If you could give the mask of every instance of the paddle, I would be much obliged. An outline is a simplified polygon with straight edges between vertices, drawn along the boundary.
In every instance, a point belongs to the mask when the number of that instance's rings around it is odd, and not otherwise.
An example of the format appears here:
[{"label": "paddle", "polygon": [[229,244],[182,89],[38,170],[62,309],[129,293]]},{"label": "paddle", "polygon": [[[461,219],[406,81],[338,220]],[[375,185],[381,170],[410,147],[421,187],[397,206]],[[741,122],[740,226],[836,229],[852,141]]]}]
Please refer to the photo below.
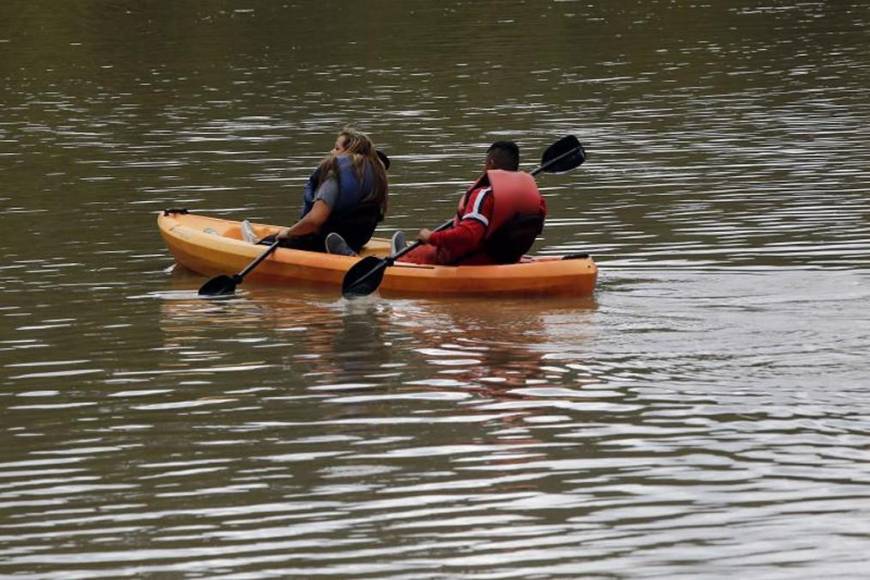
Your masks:
[{"label": "paddle", "polygon": [[[398,258],[420,246],[422,242],[418,240],[393,256],[382,258],[371,256],[365,257],[348,270],[342,282],[342,295],[346,298],[365,296],[370,294],[378,288],[382,281],[387,267],[392,266]],[[545,150],[542,156],[541,165],[531,172],[532,177],[542,172],[555,173],[564,173],[577,167],[585,161],[585,152],[579,140],[574,135],[569,135],[560,139]],[[445,229],[453,223],[452,219],[445,222],[432,231],[436,232]]]},{"label": "paddle", "polygon": [[238,273],[231,276],[225,275],[220,275],[212,278],[200,287],[198,294],[201,296],[224,296],[233,294],[237,285],[241,283],[246,275],[256,267],[270,255],[279,247],[280,240],[277,240],[271,244],[268,249]]}]

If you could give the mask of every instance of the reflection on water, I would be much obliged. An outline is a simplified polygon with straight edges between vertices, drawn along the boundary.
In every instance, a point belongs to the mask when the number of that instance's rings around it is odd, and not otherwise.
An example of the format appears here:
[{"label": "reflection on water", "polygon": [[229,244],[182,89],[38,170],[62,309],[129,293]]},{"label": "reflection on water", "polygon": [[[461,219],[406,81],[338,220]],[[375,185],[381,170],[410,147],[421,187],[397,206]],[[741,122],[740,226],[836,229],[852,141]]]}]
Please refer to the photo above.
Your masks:
[{"label": "reflection on water", "polygon": [[[253,350],[290,350],[294,353],[284,359],[284,369],[300,366],[308,382],[330,381],[331,385],[310,387],[320,391],[341,390],[346,383],[353,389],[372,388],[386,379],[401,380],[410,373],[416,388],[430,386],[470,387],[477,384],[518,386],[546,382],[534,376],[541,373],[547,353],[537,350],[551,332],[559,328],[559,316],[577,327],[579,317],[595,312],[595,298],[541,300],[534,302],[522,300],[501,300],[495,305],[490,301],[475,299],[450,301],[385,301],[375,297],[350,301],[337,299],[325,291],[321,294],[299,294],[289,297],[280,289],[252,287],[233,300],[205,301],[180,291],[176,296],[189,298],[162,302],[162,328],[167,338],[165,347],[183,357],[186,343],[197,348],[204,338],[203,332],[216,324],[230,325],[253,336],[236,339]],[[275,334],[282,339],[277,341],[266,337]],[[391,399],[396,393],[382,393]]]},{"label": "reflection on water", "polygon": [[[710,297],[710,283],[691,274],[663,280],[638,274],[612,281],[610,290],[589,301],[386,301],[376,297],[348,303],[326,292],[289,294],[281,289],[250,287],[233,300],[198,300],[180,291],[136,298],[136,304],[156,304],[160,339],[121,365],[103,362],[103,375],[76,378],[76,402],[62,392],[56,377],[23,373],[9,377],[11,436],[21,444],[4,462],[0,503],[8,516],[0,527],[7,569],[41,566],[87,575],[233,569],[295,576],[313,568],[330,575],[428,573],[449,577],[472,569],[522,577],[556,568],[569,575],[600,571],[627,573],[640,567],[662,568],[666,577],[685,567],[752,570],[745,557],[776,536],[776,559],[811,570],[828,550],[810,542],[819,533],[836,535],[853,555],[843,560],[843,571],[858,571],[863,535],[854,533],[866,472],[861,361],[870,336],[864,329],[831,342],[846,313],[869,298],[863,278],[842,275],[825,287],[804,275],[730,275],[717,280],[722,297]],[[832,299],[822,311],[805,313],[806,296],[827,292]],[[771,277],[788,282],[791,292],[767,291]],[[824,373],[806,374],[807,355]],[[46,401],[62,405],[63,421]],[[752,540],[747,544],[733,535],[736,528]],[[681,554],[680,563],[664,564],[671,554]]]},{"label": "reflection on water", "polygon": [[[748,3],[579,2],[223,3],[64,2],[52,6],[13,0],[0,3],[0,205],[4,217],[0,271],[0,576],[81,578],[138,576],[471,578],[585,577],[862,577],[867,567],[868,398],[870,201],[866,37],[870,8],[860,2]],[[243,285],[231,300],[197,299],[202,277],[167,272],[172,263],[153,225],[161,207],[186,207],[227,217],[286,223],[295,218],[301,185],[338,127],[351,121],[368,130],[391,157],[391,206],[382,234],[441,224],[479,168],[485,147],[496,138],[518,139],[527,168],[556,137],[573,132],[586,144],[591,159],[576,172],[539,177],[551,217],[534,251],[546,254],[590,252],[601,266],[599,292],[589,300],[342,300],[335,291]]]}]

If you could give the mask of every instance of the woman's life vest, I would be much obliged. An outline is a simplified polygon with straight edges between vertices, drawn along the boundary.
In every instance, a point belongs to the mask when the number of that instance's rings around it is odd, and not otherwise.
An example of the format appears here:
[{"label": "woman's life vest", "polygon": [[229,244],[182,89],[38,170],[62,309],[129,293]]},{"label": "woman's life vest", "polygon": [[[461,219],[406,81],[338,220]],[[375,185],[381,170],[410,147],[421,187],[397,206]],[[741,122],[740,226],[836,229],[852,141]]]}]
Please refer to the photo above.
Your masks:
[{"label": "woman's life vest", "polygon": [[460,202],[454,224],[465,214],[469,193],[477,189],[490,187],[493,198],[493,212],[486,230],[483,250],[497,263],[515,263],[529,250],[542,230],[546,213],[546,205],[533,177],[525,172],[498,170],[488,170],[468,191]]},{"label": "woman's life vest", "polygon": [[[372,192],[375,183],[373,169],[367,161],[364,165],[363,176],[360,180],[353,166],[351,155],[340,155],[336,157],[338,169],[336,177],[339,193],[335,206],[331,208],[329,217],[322,227],[317,237],[324,238],[331,232],[339,233],[354,251],[358,251],[372,236],[376,226],[383,218],[381,205],[376,201],[364,201]],[[310,212],[314,204],[317,189],[320,181],[319,168],[312,173],[304,187],[303,196],[303,205],[300,218]]]}]

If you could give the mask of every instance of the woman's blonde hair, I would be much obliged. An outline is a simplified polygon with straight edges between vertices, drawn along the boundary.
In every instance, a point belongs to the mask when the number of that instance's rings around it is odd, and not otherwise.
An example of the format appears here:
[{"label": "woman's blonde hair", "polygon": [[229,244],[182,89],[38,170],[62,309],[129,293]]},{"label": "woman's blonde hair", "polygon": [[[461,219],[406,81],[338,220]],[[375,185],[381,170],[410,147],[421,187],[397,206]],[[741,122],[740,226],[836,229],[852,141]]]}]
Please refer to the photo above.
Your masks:
[{"label": "woman's blonde hair", "polygon": [[[366,202],[375,202],[380,205],[382,218],[386,213],[387,205],[388,183],[385,168],[378,155],[374,143],[366,134],[352,127],[345,127],[339,133],[337,137],[342,140],[345,150],[341,155],[350,155],[354,172],[360,183],[364,183],[366,163],[372,168],[373,186],[372,191],[361,201]],[[320,164],[320,183],[333,176],[338,182],[339,171],[335,154],[330,153]]]}]

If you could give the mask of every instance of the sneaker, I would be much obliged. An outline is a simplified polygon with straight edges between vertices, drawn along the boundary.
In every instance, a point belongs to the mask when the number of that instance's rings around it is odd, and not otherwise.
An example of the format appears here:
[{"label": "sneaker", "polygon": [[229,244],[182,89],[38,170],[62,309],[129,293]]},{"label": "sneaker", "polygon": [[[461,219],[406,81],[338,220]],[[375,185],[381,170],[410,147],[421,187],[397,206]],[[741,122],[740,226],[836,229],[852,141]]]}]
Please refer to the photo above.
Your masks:
[{"label": "sneaker", "polygon": [[251,223],[247,220],[241,221],[241,231],[243,239],[249,243],[257,244],[258,238],[253,229]]},{"label": "sneaker", "polygon": [[406,245],[406,241],[405,236],[403,231],[396,231],[393,235],[391,239],[391,249],[390,256],[396,256],[400,252],[405,249]]},{"label": "sneaker", "polygon": [[325,239],[326,253],[349,256],[356,256],[357,254],[349,247],[344,239],[336,232],[330,232]]}]

